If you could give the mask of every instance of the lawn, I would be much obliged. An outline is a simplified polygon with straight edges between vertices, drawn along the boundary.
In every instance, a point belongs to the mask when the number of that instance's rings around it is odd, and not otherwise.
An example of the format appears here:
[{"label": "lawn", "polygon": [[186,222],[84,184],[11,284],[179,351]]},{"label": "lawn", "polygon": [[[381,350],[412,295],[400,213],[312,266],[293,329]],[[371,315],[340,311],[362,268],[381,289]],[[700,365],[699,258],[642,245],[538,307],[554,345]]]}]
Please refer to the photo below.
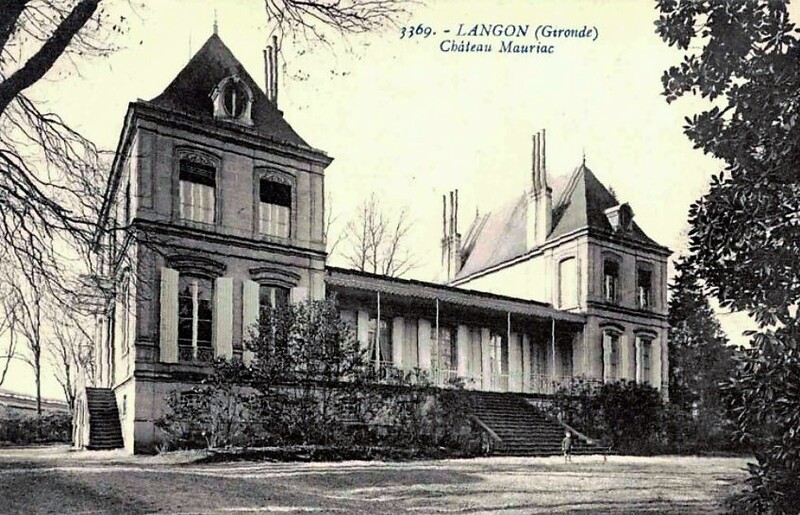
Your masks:
[{"label": "lawn", "polygon": [[377,462],[305,463],[260,463],[242,462],[199,465],[196,453],[176,453],[154,457],[126,456],[117,452],[71,452],[65,447],[46,447],[34,449],[0,449],[0,513],[130,513],[287,512],[424,513],[447,512],[491,513],[501,511],[511,513],[713,513],[721,511],[720,500],[744,479],[745,458],[653,457],[610,457],[606,463],[598,456],[577,457],[568,465],[559,458],[499,458],[391,463]]}]

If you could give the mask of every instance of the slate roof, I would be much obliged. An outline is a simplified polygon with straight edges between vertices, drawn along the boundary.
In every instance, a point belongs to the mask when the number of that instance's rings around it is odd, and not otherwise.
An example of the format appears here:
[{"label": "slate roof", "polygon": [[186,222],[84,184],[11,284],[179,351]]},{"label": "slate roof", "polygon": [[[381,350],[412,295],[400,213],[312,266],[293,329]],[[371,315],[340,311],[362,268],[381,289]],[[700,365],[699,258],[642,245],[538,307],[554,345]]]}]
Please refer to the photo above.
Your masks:
[{"label": "slate roof", "polygon": [[[454,279],[455,281],[521,256],[530,251],[526,239],[527,213],[528,205],[526,192],[494,211],[477,217],[467,231],[462,244],[463,266]],[[558,177],[552,181],[553,209],[552,226],[548,241],[584,228],[606,233],[614,233],[604,211],[619,204],[589,168],[582,164],[568,177]],[[662,248],[645,234],[634,221],[631,230],[624,235],[626,239]]]},{"label": "slate roof", "polygon": [[220,38],[217,34],[213,34],[189,61],[162,93],[150,101],[154,105],[205,119],[210,123],[216,123],[230,127],[230,122],[215,120],[213,116],[213,104],[210,96],[214,89],[223,79],[232,75],[238,75],[253,92],[253,102],[251,110],[252,128],[261,135],[277,141],[305,147],[309,146],[289,125],[275,105],[268,100],[266,95]]}]

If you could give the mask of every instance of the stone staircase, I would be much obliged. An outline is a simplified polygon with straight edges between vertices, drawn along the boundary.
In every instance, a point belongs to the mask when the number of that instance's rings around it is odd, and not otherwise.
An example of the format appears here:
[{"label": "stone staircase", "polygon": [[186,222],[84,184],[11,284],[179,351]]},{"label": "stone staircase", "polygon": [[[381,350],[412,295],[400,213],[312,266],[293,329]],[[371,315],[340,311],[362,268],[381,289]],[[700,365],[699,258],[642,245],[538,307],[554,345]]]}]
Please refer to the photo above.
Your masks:
[{"label": "stone staircase", "polygon": [[103,450],[120,448],[124,446],[115,394],[110,388],[92,388],[86,387],[86,394],[89,416],[89,444],[86,449],[95,450]]},{"label": "stone staircase", "polygon": [[[561,443],[565,433],[565,428],[528,403],[524,397],[511,393],[471,392],[470,398],[473,414],[480,422],[493,431],[500,441],[494,443],[491,454],[509,456],[546,456],[562,454]],[[600,454],[607,452],[606,448],[588,443],[575,435],[573,435],[573,454]]]}]

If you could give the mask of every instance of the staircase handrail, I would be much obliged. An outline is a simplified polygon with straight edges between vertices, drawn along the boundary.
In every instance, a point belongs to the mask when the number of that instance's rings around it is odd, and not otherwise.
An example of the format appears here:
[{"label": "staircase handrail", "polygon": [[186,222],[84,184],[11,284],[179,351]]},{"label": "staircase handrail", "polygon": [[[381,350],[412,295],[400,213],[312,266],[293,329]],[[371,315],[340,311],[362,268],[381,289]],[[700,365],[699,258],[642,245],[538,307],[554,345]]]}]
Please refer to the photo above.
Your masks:
[{"label": "staircase handrail", "polygon": [[569,431],[580,439],[584,441],[590,445],[599,445],[599,440],[590,437],[580,432],[564,422],[559,420],[557,420],[559,424],[561,424],[565,429]]},{"label": "staircase handrail", "polygon": [[492,439],[498,443],[502,443],[502,439],[487,425],[475,415],[471,415],[470,418],[474,421],[485,431],[489,434]]}]

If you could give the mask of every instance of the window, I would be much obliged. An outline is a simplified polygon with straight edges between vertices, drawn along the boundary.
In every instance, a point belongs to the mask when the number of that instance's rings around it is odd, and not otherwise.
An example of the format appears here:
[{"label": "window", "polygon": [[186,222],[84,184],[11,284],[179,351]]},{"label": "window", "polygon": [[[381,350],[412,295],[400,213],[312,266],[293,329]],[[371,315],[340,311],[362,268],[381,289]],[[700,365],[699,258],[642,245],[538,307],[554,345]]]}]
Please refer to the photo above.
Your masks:
[{"label": "window", "polygon": [[213,284],[211,280],[192,276],[180,275],[179,280],[178,309],[178,349],[179,361],[211,361],[213,357],[212,339],[213,301]]},{"label": "window", "polygon": [[290,185],[267,179],[260,179],[260,189],[259,230],[261,234],[276,236],[286,238],[290,237],[290,226],[292,199],[292,188]]},{"label": "window", "polygon": [[652,303],[652,272],[648,269],[637,269],[637,304],[640,309],[647,309],[651,307]]},{"label": "window", "polygon": [[438,340],[437,338],[436,327],[432,325],[431,332],[431,336],[432,354],[431,359],[433,364],[443,370],[453,370],[457,368],[457,343],[454,329],[444,326],[439,326]]},{"label": "window", "polygon": [[652,344],[651,340],[642,338],[640,339],[641,351],[641,382],[646,383],[650,383],[651,379],[651,364]]},{"label": "window", "polygon": [[569,258],[559,262],[559,284],[558,297],[560,307],[565,308],[574,307],[578,305],[577,291],[578,287],[577,282],[577,270],[575,258]]},{"label": "window", "polygon": [[620,372],[619,368],[620,362],[619,357],[620,337],[618,333],[608,331],[604,333],[604,356],[608,356],[608,363],[606,381],[614,381],[620,377]]},{"label": "window", "polygon": [[233,118],[240,118],[244,113],[246,108],[250,101],[250,96],[244,85],[241,81],[235,80],[227,83],[222,90],[224,108],[227,115]]},{"label": "window", "polygon": [[181,219],[210,224],[215,224],[215,169],[211,166],[186,160],[181,160],[179,174],[179,211]]},{"label": "window", "polygon": [[289,297],[289,290],[283,287],[268,285],[259,285],[259,307],[261,311],[265,308],[276,309],[280,309],[284,308],[288,305]]},{"label": "window", "polygon": [[[391,365],[393,360],[392,335],[391,329],[386,319],[381,319],[379,325],[377,318],[372,314],[369,319],[368,330],[369,354],[369,360],[381,366],[385,364]],[[378,325],[380,333],[378,342]]]},{"label": "window", "polygon": [[616,261],[611,260],[604,260],[604,297],[607,302],[618,302],[618,297],[619,265]]},{"label": "window", "polygon": [[559,346],[561,361],[561,373],[562,379],[568,379],[572,377],[573,373],[573,353],[572,344],[569,342],[562,342]]}]

